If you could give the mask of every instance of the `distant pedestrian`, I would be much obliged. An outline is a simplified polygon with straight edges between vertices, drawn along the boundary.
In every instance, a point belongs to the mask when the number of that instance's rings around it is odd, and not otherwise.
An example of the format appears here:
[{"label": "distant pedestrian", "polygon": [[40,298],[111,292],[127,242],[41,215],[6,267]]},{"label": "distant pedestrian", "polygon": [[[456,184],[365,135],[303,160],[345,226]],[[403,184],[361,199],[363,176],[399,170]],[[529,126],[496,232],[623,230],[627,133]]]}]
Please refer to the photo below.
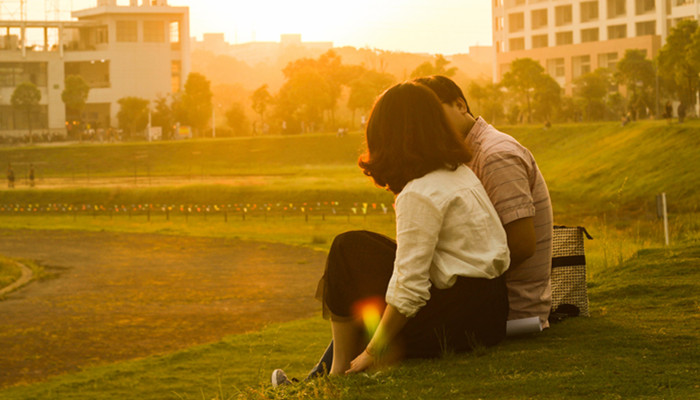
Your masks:
[{"label": "distant pedestrian", "polygon": [[8,188],[14,188],[15,176],[14,171],[10,163],[8,163],[7,177],[8,181]]},{"label": "distant pedestrian", "polygon": [[664,116],[669,124],[672,122],[673,112],[673,110],[672,105],[670,101],[667,101],[665,105],[665,109]]},{"label": "distant pedestrian", "polygon": [[30,187],[34,187],[35,185],[35,172],[33,164],[30,164],[29,175],[29,183]]},{"label": "distant pedestrian", "polygon": [[622,121],[621,124],[623,127],[627,125],[631,120],[632,114],[633,113],[629,112],[627,114],[622,117]]},{"label": "distant pedestrian", "polygon": [[686,113],[685,105],[682,101],[678,106],[677,110],[678,120],[679,123],[683,123]]}]

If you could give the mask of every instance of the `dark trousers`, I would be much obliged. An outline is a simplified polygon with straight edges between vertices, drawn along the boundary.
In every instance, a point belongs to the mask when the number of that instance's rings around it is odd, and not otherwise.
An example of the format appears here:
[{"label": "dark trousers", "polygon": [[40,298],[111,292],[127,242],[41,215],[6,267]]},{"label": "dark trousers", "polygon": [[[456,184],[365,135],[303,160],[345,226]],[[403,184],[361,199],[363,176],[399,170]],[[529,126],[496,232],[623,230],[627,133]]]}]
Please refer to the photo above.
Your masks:
[{"label": "dark trousers", "polygon": [[[407,358],[424,358],[437,357],[447,351],[461,352],[470,350],[479,345],[494,345],[505,338],[506,322],[508,310],[507,293],[503,277],[492,279],[458,277],[455,285],[446,289],[431,288],[429,300],[404,327],[392,345],[400,347],[399,351]],[[369,298],[384,298],[392,274],[396,250],[396,242],[382,235],[365,231],[350,231],[337,236],[332,245],[328,256],[325,274],[320,286],[324,306],[334,318],[349,319],[353,317],[353,306]]]}]

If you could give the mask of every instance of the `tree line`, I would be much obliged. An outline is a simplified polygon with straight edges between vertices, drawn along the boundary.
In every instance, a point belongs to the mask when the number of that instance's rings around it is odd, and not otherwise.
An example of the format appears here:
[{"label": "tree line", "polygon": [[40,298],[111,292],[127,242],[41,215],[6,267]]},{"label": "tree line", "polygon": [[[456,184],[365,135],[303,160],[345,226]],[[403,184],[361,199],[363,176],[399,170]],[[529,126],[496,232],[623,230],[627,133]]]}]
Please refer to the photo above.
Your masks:
[{"label": "tree line", "polygon": [[[670,31],[665,44],[654,59],[648,59],[644,50],[628,49],[613,69],[599,68],[575,78],[572,96],[566,96],[559,85],[536,60],[528,58],[515,59],[500,83],[472,81],[465,89],[471,108],[494,123],[544,122],[618,119],[625,114],[633,118],[660,117],[667,107],[660,107],[661,101],[676,101],[684,109],[693,104],[700,85],[700,29],[696,20],[683,20]],[[385,89],[398,81],[394,75],[359,65],[345,65],[335,51],[331,50],[317,58],[302,58],[288,63],[283,72],[285,81],[277,93],[270,93],[268,85],[263,84],[249,96],[250,104],[232,103],[221,117],[225,122],[225,128],[218,131],[216,136],[235,136],[274,133],[295,133],[332,130],[341,127],[352,128],[358,114],[363,115],[370,109],[376,97]],[[177,126],[190,126],[194,137],[212,136],[215,116],[211,83],[203,74],[190,73],[181,92],[159,97],[152,104],[149,100],[136,97],[126,97],[118,100],[117,122],[124,139],[140,136],[151,120],[151,126],[162,128],[163,138],[173,138]],[[67,76],[62,97],[68,113],[78,118],[78,126],[84,126],[80,120],[90,89],[81,76]],[[33,108],[40,103],[41,93],[34,84],[25,81],[15,89],[11,101],[13,107],[26,115],[31,136]],[[436,74],[453,76],[457,70],[442,56],[437,54],[433,61],[421,64],[411,73],[412,77]],[[339,119],[336,112],[341,103],[352,117]],[[249,119],[245,107],[250,107],[256,115]]]},{"label": "tree line", "polygon": [[[277,93],[271,93],[268,85],[264,84],[253,91],[249,98],[249,105],[255,116],[249,119],[245,110],[246,105],[234,101],[224,113],[225,129],[216,127],[216,136],[235,136],[265,134],[293,134],[307,132],[326,131],[342,128],[354,128],[353,123],[358,115],[366,113],[372,106],[376,97],[385,89],[397,82],[397,78],[391,74],[367,68],[363,65],[345,65],[335,51],[331,50],[316,58],[303,58],[290,62],[283,70],[285,80]],[[164,137],[171,137],[173,133],[169,128],[178,124],[191,126],[195,137],[209,137],[213,135],[212,122],[213,98],[210,81],[200,73],[190,73],[183,92],[157,99],[152,114],[152,126],[162,126]],[[146,127],[145,117],[150,107],[145,99],[127,98],[120,100],[121,109],[118,116],[122,129],[129,132],[138,132]],[[454,75],[456,68],[446,68],[449,63],[442,55],[437,55],[432,62],[426,62],[418,66],[411,75],[438,74]],[[337,110],[341,105],[351,113],[351,118],[337,118]]]},{"label": "tree line", "polygon": [[670,117],[666,104],[674,100],[683,111],[696,102],[696,93],[699,89],[700,55],[700,29],[696,20],[685,20],[679,22],[670,32],[665,44],[654,59],[648,59],[644,50],[629,49],[613,68],[600,68],[577,77],[573,83],[573,96],[565,96],[556,80],[552,78],[538,62],[529,58],[515,59],[499,84],[472,82],[467,89],[467,97],[475,103],[475,108],[492,121],[502,123],[572,121],[592,121],[618,119],[624,116],[632,119],[650,117]]}]

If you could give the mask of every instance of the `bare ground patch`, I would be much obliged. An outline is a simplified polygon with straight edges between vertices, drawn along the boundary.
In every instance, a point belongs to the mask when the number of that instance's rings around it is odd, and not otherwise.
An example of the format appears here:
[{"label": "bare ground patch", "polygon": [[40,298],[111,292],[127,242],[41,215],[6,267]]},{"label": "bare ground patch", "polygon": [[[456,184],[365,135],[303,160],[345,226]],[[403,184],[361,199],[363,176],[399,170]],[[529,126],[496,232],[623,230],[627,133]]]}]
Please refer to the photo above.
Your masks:
[{"label": "bare ground patch", "polygon": [[274,244],[225,239],[102,232],[11,230],[0,230],[0,254],[35,260],[45,267],[49,277],[32,283],[8,295],[0,304],[0,387],[43,380],[50,376],[77,370],[86,366],[159,354],[218,340],[227,335],[258,329],[269,323],[287,321],[315,315],[320,306],[312,297],[324,265],[325,255],[310,249]]}]

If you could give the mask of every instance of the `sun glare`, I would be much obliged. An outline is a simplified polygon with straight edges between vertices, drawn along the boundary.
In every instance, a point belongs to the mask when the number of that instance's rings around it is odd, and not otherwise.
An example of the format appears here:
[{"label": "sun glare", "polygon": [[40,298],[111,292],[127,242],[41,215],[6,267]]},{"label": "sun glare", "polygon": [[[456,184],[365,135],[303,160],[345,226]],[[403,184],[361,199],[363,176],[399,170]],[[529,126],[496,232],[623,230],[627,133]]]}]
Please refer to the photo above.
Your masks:
[{"label": "sun glare", "polygon": [[381,297],[374,297],[362,300],[355,305],[354,310],[354,314],[359,317],[362,322],[368,337],[372,337],[380,322],[382,313],[385,307],[385,303]]},{"label": "sun glare", "polygon": [[[487,44],[491,41],[491,13],[490,2],[483,0],[468,2],[457,0],[443,0],[436,2],[429,0],[356,0],[352,2],[309,0],[286,1],[278,0],[264,0],[244,2],[229,2],[209,0],[167,0],[170,6],[186,6],[190,8],[190,34],[200,39],[204,33],[224,33],[226,41],[232,44],[240,44],[250,42],[279,42],[281,34],[302,34],[302,41],[319,42],[331,42],[338,47],[347,46],[375,48],[385,50],[450,54],[467,52],[470,45]],[[88,8],[96,6],[97,0],[60,0],[63,10]],[[33,7],[37,8],[36,19],[44,19],[43,8],[37,0]],[[119,5],[128,5],[130,0],[118,0]]]}]

